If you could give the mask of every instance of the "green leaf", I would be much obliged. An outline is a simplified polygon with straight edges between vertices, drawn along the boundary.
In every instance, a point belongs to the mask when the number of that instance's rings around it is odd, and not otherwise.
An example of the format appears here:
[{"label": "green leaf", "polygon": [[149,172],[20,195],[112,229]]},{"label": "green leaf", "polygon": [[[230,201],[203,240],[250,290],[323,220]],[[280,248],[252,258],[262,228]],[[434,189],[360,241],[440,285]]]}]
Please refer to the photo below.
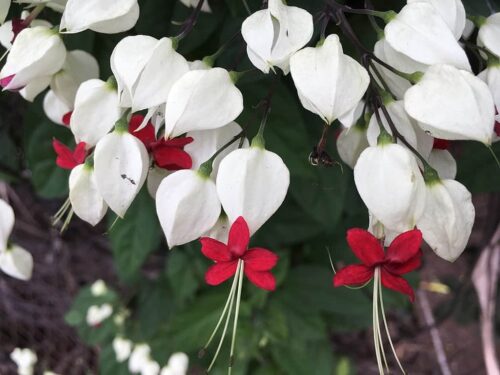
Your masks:
[{"label": "green leaf", "polygon": [[[461,148],[460,155],[457,159],[458,171],[456,179],[465,185],[472,193],[491,192],[496,192],[500,191],[500,178],[499,167],[496,163],[490,150],[487,149],[485,145],[475,142],[465,142],[460,144]],[[496,157],[500,159],[500,141],[491,146],[492,151],[495,153]]]},{"label": "green leaf", "polygon": [[178,247],[169,253],[167,264],[167,276],[172,286],[172,291],[177,303],[181,306],[188,300],[192,298],[204,279],[202,277],[203,273],[200,273],[201,263],[202,260],[199,256],[200,252],[198,247],[190,244],[180,247]]},{"label": "green leaf", "polygon": [[127,360],[119,364],[116,360],[116,355],[112,346],[113,345],[107,345],[102,348],[99,354],[99,373],[102,375],[129,375],[130,373],[128,369]]},{"label": "green leaf", "polygon": [[153,199],[149,195],[146,188],[143,188],[137,196],[125,215],[124,219],[118,220],[110,230],[109,236],[111,241],[112,249],[117,268],[118,274],[122,280],[129,282],[137,278],[139,269],[146,259],[148,255],[159,247],[161,236],[161,229],[157,217]]}]

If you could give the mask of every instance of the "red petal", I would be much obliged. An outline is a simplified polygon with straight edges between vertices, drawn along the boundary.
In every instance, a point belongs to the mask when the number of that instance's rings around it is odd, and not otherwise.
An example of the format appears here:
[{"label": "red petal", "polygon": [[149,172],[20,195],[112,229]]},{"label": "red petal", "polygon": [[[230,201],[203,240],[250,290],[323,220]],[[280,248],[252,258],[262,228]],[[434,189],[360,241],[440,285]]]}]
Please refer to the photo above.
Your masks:
[{"label": "red petal", "polygon": [[256,271],[250,268],[245,267],[244,272],[248,279],[256,286],[262,289],[269,291],[274,291],[276,287],[276,281],[274,276],[271,272],[263,271]]},{"label": "red petal", "polygon": [[62,120],[63,124],[67,126],[70,126],[71,118],[73,112],[71,111],[63,115]]},{"label": "red petal", "polygon": [[385,255],[381,245],[378,239],[366,230],[358,228],[354,228],[347,231],[347,241],[350,247],[358,259],[367,266],[372,266],[383,261],[385,257]]},{"label": "red petal", "polygon": [[177,137],[179,138],[175,138],[166,140],[163,139],[157,142],[160,144],[164,144],[170,147],[182,148],[183,147],[193,142],[193,138],[191,137]]},{"label": "red petal", "polygon": [[159,147],[153,149],[153,156],[156,163],[159,167],[170,170],[189,169],[192,167],[192,159],[188,153],[181,149],[167,146],[168,147],[157,148]]},{"label": "red petal", "polygon": [[155,129],[151,122],[148,122],[146,126],[142,129],[138,131],[135,130],[140,126],[144,119],[143,115],[136,114],[132,116],[129,122],[129,133],[133,135],[137,138],[142,141],[146,148],[150,147],[152,143],[156,141]]},{"label": "red petal", "polygon": [[343,268],[336,273],[333,279],[334,287],[343,286],[353,286],[362,285],[366,283],[373,277],[374,271],[372,267],[368,267],[364,265],[360,264],[350,265]]},{"label": "red petal", "polygon": [[225,281],[235,274],[237,268],[238,260],[227,262],[223,262],[212,265],[207,271],[205,275],[205,280],[208,284],[213,286],[218,285]]},{"label": "red petal", "polygon": [[420,249],[419,251],[414,257],[403,263],[393,263],[391,262],[385,263],[383,267],[387,269],[390,272],[397,275],[401,275],[413,271],[421,266],[421,262],[422,252]]},{"label": "red petal", "polygon": [[494,131],[496,135],[500,137],[500,122],[496,121],[494,127]]},{"label": "red petal", "polygon": [[407,281],[400,276],[394,275],[383,268],[381,268],[381,281],[383,286],[401,293],[408,295],[411,302],[414,302],[415,296],[413,290]]},{"label": "red petal", "polygon": [[79,143],[78,143],[73,153],[73,158],[77,164],[81,164],[85,162],[87,152],[86,148],[86,144],[85,142],[81,142]]},{"label": "red petal", "polygon": [[207,237],[201,237],[200,241],[202,245],[201,252],[208,258],[216,262],[226,262],[231,260],[231,255],[227,246],[227,245],[217,240]]},{"label": "red petal", "polygon": [[74,159],[72,151],[66,146],[60,142],[56,139],[53,139],[52,145],[57,155],[56,163],[60,168],[65,169],[72,169],[78,165]]},{"label": "red petal", "polygon": [[446,150],[450,147],[450,142],[451,141],[438,138],[435,138],[434,141],[433,145],[433,149]]},{"label": "red petal", "polygon": [[8,76],[1,79],[0,80],[0,86],[4,88],[8,86],[15,76],[15,74]]},{"label": "red petal", "polygon": [[389,262],[394,263],[404,263],[419,253],[420,248],[422,241],[422,234],[419,229],[415,229],[403,233],[397,236],[392,242],[387,250],[386,258]]},{"label": "red petal", "polygon": [[245,252],[242,258],[245,262],[245,267],[249,267],[255,271],[268,271],[272,269],[276,265],[279,258],[276,254],[269,250],[261,248],[252,248]]},{"label": "red petal", "polygon": [[240,216],[236,220],[232,225],[229,232],[228,242],[228,246],[231,253],[236,257],[241,257],[247,249],[249,242],[250,235],[248,226],[244,218]]}]

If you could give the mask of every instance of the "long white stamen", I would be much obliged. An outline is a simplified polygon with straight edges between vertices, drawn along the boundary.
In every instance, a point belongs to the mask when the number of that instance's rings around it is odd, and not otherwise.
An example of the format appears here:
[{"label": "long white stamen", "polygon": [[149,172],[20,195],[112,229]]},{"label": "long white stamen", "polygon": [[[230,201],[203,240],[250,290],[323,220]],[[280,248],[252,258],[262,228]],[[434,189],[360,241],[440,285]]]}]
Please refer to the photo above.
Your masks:
[{"label": "long white stamen", "polygon": [[232,368],[233,362],[234,356],[233,358],[234,352],[235,342],[239,312],[242,286],[243,282],[244,267],[244,263],[241,259],[238,266],[240,270],[238,286],[238,291],[237,295],[235,313],[234,317],[234,321],[232,337],[230,353],[230,357],[228,371],[228,375],[231,375]]},{"label": "long white stamen", "polygon": [[372,312],[374,337],[374,341],[375,351],[379,373],[379,374],[384,375],[384,372],[380,350],[379,339],[379,335],[378,330],[379,332],[378,309],[378,289],[379,291],[378,284],[379,280],[378,279],[378,268],[375,269],[374,278],[373,301],[373,307]]},{"label": "long white stamen", "polygon": [[381,351],[383,362],[388,373],[390,371],[388,366],[387,359],[385,354],[385,350],[382,338],[382,335],[380,327],[380,319],[379,312],[380,298],[381,282],[380,273],[380,269],[377,267],[375,271],[376,276],[377,274],[376,280],[376,284],[378,289],[377,300],[376,318],[377,324],[377,334],[379,345]]}]

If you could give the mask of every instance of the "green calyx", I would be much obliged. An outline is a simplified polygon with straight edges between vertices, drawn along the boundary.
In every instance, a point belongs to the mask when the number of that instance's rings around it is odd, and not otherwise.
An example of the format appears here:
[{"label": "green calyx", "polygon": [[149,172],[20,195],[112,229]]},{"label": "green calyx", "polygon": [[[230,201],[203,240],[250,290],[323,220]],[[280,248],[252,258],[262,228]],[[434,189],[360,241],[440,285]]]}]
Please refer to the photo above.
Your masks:
[{"label": "green calyx", "polygon": [[112,75],[107,79],[106,84],[106,86],[111,90],[117,91],[117,82],[114,76]]},{"label": "green calyx", "polygon": [[467,18],[474,23],[474,25],[478,28],[479,28],[485,24],[487,20],[487,18],[483,16],[468,16]]},{"label": "green calyx", "polygon": [[122,117],[122,118],[118,120],[115,124],[114,129],[114,131],[121,134],[123,133],[127,133],[128,131],[128,123],[126,119],[127,118]]},{"label": "green calyx", "polygon": [[379,17],[383,19],[386,24],[390,22],[392,20],[397,16],[397,13],[395,11],[391,10],[390,11],[382,12],[381,11]]},{"label": "green calyx", "polygon": [[423,174],[424,180],[427,186],[430,186],[441,183],[441,180],[436,170],[431,167],[432,166],[426,165]]},{"label": "green calyx", "polygon": [[265,140],[262,134],[258,133],[252,140],[251,143],[251,147],[255,147],[261,149],[265,149]]},{"label": "green calyx", "polygon": [[204,179],[209,179],[213,169],[213,161],[214,160],[210,159],[209,160],[203,163],[199,168],[197,172],[199,176],[203,178]]},{"label": "green calyx", "polygon": [[383,146],[394,143],[394,137],[386,131],[384,127],[381,127],[381,131],[377,139],[377,146]]},{"label": "green calyx", "polygon": [[380,94],[382,98],[382,103],[383,101],[384,106],[386,106],[395,101],[394,100],[393,96],[390,93],[386,91],[382,91]]}]

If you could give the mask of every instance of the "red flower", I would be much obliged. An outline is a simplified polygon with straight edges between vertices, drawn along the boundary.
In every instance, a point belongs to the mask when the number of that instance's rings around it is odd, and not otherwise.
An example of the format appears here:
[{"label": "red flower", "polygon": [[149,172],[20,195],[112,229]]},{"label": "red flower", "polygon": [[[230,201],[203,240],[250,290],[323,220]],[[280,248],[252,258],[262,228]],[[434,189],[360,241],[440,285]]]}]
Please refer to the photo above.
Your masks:
[{"label": "red flower", "polygon": [[433,149],[446,150],[450,147],[450,142],[451,141],[438,138],[435,138],[434,141],[433,145]]},{"label": "red flower", "polygon": [[250,235],[248,226],[244,218],[240,216],[231,226],[227,245],[212,238],[204,237],[200,239],[202,246],[201,250],[204,255],[215,262],[206,272],[205,277],[207,284],[212,285],[218,285],[227,280],[236,273],[238,262],[241,259],[244,263],[244,272],[248,279],[257,287],[270,291],[274,290],[276,286],[276,281],[274,276],[270,271],[277,263],[278,259],[277,255],[269,250],[261,248],[254,248],[248,249]]},{"label": "red flower", "polygon": [[56,164],[61,168],[70,170],[79,165],[85,162],[86,154],[87,156],[86,146],[85,142],[81,142],[77,144],[74,151],[69,148],[56,139],[53,139],[52,145],[57,155]]},{"label": "red flower", "polygon": [[129,125],[129,132],[141,140],[148,150],[152,155],[155,162],[160,168],[171,170],[190,169],[192,165],[192,160],[189,154],[183,150],[183,147],[192,142],[194,138],[188,137],[182,137],[166,140],[162,138],[157,140],[154,126],[149,122],[143,129],[136,131],[144,119],[144,116],[140,115],[133,115],[130,120]]},{"label": "red flower", "polygon": [[420,249],[422,238],[422,233],[418,230],[411,230],[403,233],[396,237],[392,242],[385,253],[383,248],[378,239],[366,230],[355,228],[347,231],[347,241],[350,247],[358,259],[361,260],[362,264],[349,265],[337,272],[333,280],[335,286],[351,286],[364,284],[371,280],[377,267],[380,267],[381,282],[384,287],[403,293],[409,296],[412,303],[415,299],[413,290],[406,280],[400,276],[414,270],[420,266],[422,253]]},{"label": "red flower", "polygon": [[62,122],[64,125],[69,127],[70,126],[71,118],[73,111],[71,111],[66,113],[65,113],[62,118]]}]

